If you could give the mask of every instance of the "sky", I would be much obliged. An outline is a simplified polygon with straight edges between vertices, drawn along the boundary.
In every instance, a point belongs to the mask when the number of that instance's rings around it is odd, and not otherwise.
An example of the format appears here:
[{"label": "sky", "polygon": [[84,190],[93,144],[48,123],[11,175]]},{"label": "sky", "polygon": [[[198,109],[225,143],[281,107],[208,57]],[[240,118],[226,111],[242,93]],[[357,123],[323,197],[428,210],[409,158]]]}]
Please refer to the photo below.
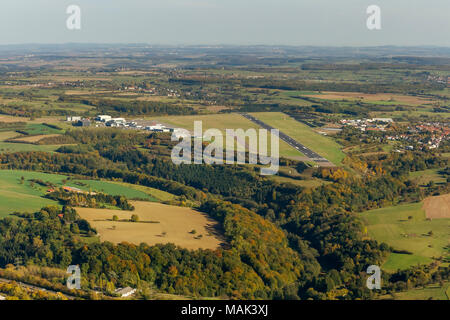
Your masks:
[{"label": "sky", "polygon": [[[144,43],[160,45],[281,45],[348,46],[377,46],[382,45],[417,46],[422,45],[450,47],[450,0],[444,0],[68,0],[0,0],[0,44],[57,43]],[[381,10],[381,30],[369,30],[366,25],[367,16],[366,10],[369,5],[378,5]],[[65,24],[69,16],[66,12],[68,5],[78,5],[81,10],[81,30],[69,30]]]}]

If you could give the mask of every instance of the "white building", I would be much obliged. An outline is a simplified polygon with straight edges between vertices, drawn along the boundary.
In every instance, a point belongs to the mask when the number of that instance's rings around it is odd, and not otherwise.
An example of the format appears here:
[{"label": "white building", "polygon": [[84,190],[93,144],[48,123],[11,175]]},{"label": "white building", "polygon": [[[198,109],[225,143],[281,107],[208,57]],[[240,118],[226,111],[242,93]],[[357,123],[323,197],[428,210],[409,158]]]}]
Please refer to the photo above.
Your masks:
[{"label": "white building", "polygon": [[76,122],[81,120],[83,118],[80,116],[67,116],[66,121],[69,122]]},{"label": "white building", "polygon": [[103,122],[107,122],[111,120],[112,118],[111,116],[107,115],[98,115],[96,119],[95,120]]},{"label": "white building", "polygon": [[123,118],[113,118],[109,121],[112,121],[116,123],[126,123],[126,120]]},{"label": "white building", "polygon": [[107,124],[105,125],[112,127],[124,126],[126,124],[126,120],[123,118],[113,118],[105,123]]},{"label": "white building", "polygon": [[178,139],[183,138],[187,138],[191,137],[191,134],[185,129],[179,128],[175,128],[173,131],[173,132],[172,136]]},{"label": "white building", "polygon": [[392,123],[394,122],[392,118],[374,118],[370,120],[367,121],[372,122],[379,122]]}]

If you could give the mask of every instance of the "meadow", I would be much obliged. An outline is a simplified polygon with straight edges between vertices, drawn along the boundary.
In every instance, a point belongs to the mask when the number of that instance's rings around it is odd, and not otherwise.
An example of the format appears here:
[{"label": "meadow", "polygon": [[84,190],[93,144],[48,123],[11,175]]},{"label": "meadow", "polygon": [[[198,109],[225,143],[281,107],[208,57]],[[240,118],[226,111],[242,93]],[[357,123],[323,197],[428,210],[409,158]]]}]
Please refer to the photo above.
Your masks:
[{"label": "meadow", "polygon": [[400,269],[405,269],[413,265],[430,263],[435,258],[443,256],[449,256],[450,223],[450,219],[439,219],[427,220],[422,202],[419,203],[407,204],[386,208],[371,210],[361,214],[367,225],[368,236],[380,242],[384,242],[391,246],[396,250],[405,250],[413,254],[391,253],[383,266],[384,270],[393,271]]},{"label": "meadow", "polygon": [[421,186],[425,186],[431,182],[438,184],[444,184],[447,182],[446,179],[445,175],[444,175],[440,173],[440,169],[430,169],[426,170],[413,172],[411,172],[409,176],[418,184]]},{"label": "meadow", "polygon": [[[151,188],[145,191],[139,190],[118,183],[102,181],[88,180],[73,180],[66,176],[62,175],[16,170],[0,170],[0,217],[5,216],[15,211],[21,211],[32,212],[38,210],[46,205],[57,204],[57,203],[43,197],[48,188],[35,183],[31,186],[30,179],[41,180],[45,182],[50,182],[58,186],[66,186],[75,187],[85,191],[92,191],[101,192],[112,195],[122,195],[130,199],[140,199],[148,201],[158,201],[157,198],[151,195]],[[21,184],[21,177],[24,177],[24,182]]]},{"label": "meadow", "polygon": [[[101,241],[108,241],[114,243],[127,242],[136,244],[145,243],[150,245],[170,243],[189,249],[218,249],[224,241],[217,231],[218,223],[210,218],[205,214],[194,210],[190,208],[171,206],[158,203],[134,201],[132,203],[135,208],[134,212],[104,209],[76,208],[77,211],[82,218],[87,220],[98,231]],[[129,222],[131,215],[138,215],[140,222]],[[117,216],[119,221],[113,221],[113,215]]]},{"label": "meadow", "polygon": [[61,146],[59,145],[38,145],[23,143],[16,143],[4,142],[0,141],[0,153],[8,153],[21,152],[36,151],[49,152],[53,152]]}]

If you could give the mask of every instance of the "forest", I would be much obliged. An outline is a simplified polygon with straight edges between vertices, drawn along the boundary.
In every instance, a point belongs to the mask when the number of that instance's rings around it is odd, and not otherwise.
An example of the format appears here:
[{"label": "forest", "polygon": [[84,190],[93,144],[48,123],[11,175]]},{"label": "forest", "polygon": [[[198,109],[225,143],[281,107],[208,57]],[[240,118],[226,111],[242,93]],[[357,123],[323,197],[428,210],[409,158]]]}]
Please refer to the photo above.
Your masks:
[{"label": "forest", "polygon": [[[81,136],[76,129],[65,134],[79,143],[78,147],[62,147],[61,153],[29,152],[0,154],[0,166],[4,168],[74,174],[97,179],[117,180],[165,190],[199,203],[199,210],[220,222],[230,245],[228,249],[190,251],[170,245],[149,246],[145,245],[98,243],[87,244],[80,240],[80,234],[92,234],[96,232],[69,207],[82,204],[95,207],[98,202],[117,206],[125,210],[132,210],[126,199],[101,195],[77,195],[56,191],[47,195],[64,203],[62,213],[54,208],[44,208],[33,215],[23,216],[23,220],[1,219],[1,234],[18,235],[12,238],[0,238],[0,267],[14,262],[13,257],[22,256],[27,261],[41,265],[64,268],[69,264],[79,264],[86,279],[85,287],[94,288],[100,284],[110,291],[115,287],[129,285],[138,286],[141,280],[153,284],[159,289],[169,293],[198,296],[225,296],[234,298],[295,299],[339,299],[372,298],[373,292],[362,287],[367,266],[381,263],[394,248],[367,238],[363,224],[356,212],[407,202],[419,201],[425,196],[420,188],[408,180],[407,172],[443,166],[443,162],[427,154],[411,152],[370,159],[354,168],[363,173],[358,176],[344,169],[317,169],[316,176],[333,182],[314,189],[304,188],[287,183],[280,183],[260,177],[250,167],[234,166],[175,166],[167,159],[153,157],[136,146],[152,146],[148,141],[156,136],[103,130],[84,130]],[[404,287],[404,277],[393,273],[388,280],[391,284],[383,292],[394,291]],[[439,269],[433,272],[427,281],[447,276]],[[421,279],[407,285],[413,287],[426,280]],[[300,171],[306,168],[300,161],[297,165]],[[166,138],[162,135],[157,138],[163,142]]]}]

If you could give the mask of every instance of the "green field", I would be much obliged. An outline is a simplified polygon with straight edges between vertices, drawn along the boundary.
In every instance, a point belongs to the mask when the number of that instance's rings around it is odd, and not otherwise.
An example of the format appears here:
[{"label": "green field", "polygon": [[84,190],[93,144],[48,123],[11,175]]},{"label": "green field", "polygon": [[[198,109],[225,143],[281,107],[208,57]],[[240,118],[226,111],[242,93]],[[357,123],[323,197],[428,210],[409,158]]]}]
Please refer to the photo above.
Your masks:
[{"label": "green field", "polygon": [[[422,203],[414,203],[373,210],[362,213],[361,215],[366,222],[369,236],[380,242],[384,242],[391,246],[397,250],[406,250],[413,253],[412,255],[405,254],[391,253],[384,265],[383,268],[389,271],[395,271],[398,269],[405,269],[413,265],[430,263],[433,259],[433,257],[448,256],[449,252],[448,248],[450,236],[450,219],[435,219],[431,221],[426,220],[425,213],[422,207]],[[431,236],[427,235],[430,231],[434,232]]]},{"label": "green field", "polygon": [[388,295],[382,296],[381,299],[386,300],[429,300],[430,298],[434,300],[450,300],[449,293],[450,287],[450,283],[445,283],[443,287],[437,286],[437,285],[425,287],[425,288],[412,289],[404,292],[400,292]]},{"label": "green field", "polygon": [[[47,188],[36,184],[31,187],[29,179],[39,179],[45,182],[50,182],[60,186],[69,186],[78,188],[87,191],[91,190],[98,192],[102,192],[113,195],[122,195],[130,199],[144,199],[148,201],[157,201],[157,198],[146,192],[117,183],[112,182],[89,180],[68,180],[65,184],[62,180],[67,180],[68,176],[27,171],[13,170],[0,170],[0,216],[4,216],[16,211],[26,211],[31,212],[39,209],[44,206],[57,203],[42,197],[45,195]],[[22,175],[25,179],[24,184],[20,183]]]},{"label": "green field", "polygon": [[55,134],[62,133],[62,131],[54,128],[52,128],[41,123],[34,123],[28,122],[24,125],[20,125],[1,130],[1,131],[5,131],[14,132],[15,136],[21,135],[18,133],[14,131],[19,130],[25,132],[29,135],[38,135]]},{"label": "green field", "polygon": [[429,169],[427,170],[412,172],[408,175],[420,185],[425,185],[432,181],[433,182],[437,184],[445,184],[447,181],[445,176],[439,173],[440,169]]},{"label": "green field", "polygon": [[176,196],[170,193],[160,190],[144,186],[138,185],[134,185],[126,183],[120,182],[114,182],[112,183],[120,185],[143,192],[151,196],[152,197],[157,199],[161,201],[168,201],[173,200],[177,197]]},{"label": "green field", "polygon": [[26,132],[30,135],[37,135],[56,134],[61,133],[62,131],[57,129],[46,126],[42,124],[34,123],[29,123],[31,124],[27,124],[27,126],[22,130]]},{"label": "green field", "polygon": [[314,151],[336,165],[340,165],[345,156],[345,154],[341,151],[341,147],[334,141],[330,138],[317,133],[306,125],[299,122],[283,113],[277,112],[265,112],[263,113],[250,113],[258,119],[275,128],[278,128],[282,132],[301,143],[308,148]]},{"label": "green field", "polygon": [[0,131],[0,141],[4,141],[8,139],[9,139],[13,138],[21,135],[16,132],[12,131]]},{"label": "green field", "polygon": [[[61,146],[59,145],[37,145],[25,143],[17,143],[5,142],[5,140],[13,138],[21,135],[19,133],[12,131],[5,131],[0,133],[0,153],[26,152],[30,151],[34,151],[53,152]],[[50,128],[43,126],[46,128],[51,129]]]},{"label": "green field", "polygon": [[33,151],[52,152],[59,148],[61,146],[59,145],[36,145],[24,143],[18,143],[0,142],[0,153],[5,153],[24,152]]}]

